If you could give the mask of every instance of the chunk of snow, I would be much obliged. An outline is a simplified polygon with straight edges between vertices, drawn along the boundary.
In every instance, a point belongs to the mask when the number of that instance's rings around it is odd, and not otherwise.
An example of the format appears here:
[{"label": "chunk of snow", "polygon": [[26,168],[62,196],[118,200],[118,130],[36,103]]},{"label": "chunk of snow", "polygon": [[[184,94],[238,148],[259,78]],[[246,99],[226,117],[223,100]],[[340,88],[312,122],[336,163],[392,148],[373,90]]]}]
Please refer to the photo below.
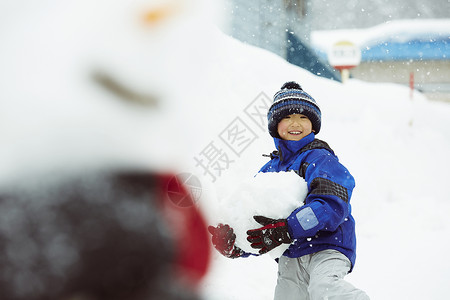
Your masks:
[{"label": "chunk of snow", "polygon": [[[268,173],[259,173],[254,177],[244,181],[227,197],[222,201],[220,209],[221,209],[222,222],[228,224],[233,228],[236,235],[236,245],[246,252],[258,254],[258,249],[253,249],[247,239],[247,230],[263,227],[253,219],[253,216],[260,215],[274,219],[287,218],[293,210],[303,205],[303,202],[307,194],[307,185],[303,178],[302,178],[294,172],[270,172]],[[279,258],[289,246],[288,244],[283,244],[268,253],[274,258]]]}]

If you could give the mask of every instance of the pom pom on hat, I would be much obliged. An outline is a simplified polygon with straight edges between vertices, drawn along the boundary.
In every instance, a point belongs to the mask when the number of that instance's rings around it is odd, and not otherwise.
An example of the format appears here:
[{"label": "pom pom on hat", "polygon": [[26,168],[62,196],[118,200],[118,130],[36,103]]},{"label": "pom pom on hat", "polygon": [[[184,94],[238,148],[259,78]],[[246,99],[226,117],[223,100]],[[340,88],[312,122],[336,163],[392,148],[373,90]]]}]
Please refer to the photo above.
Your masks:
[{"label": "pom pom on hat", "polygon": [[316,134],[320,131],[321,123],[321,112],[319,107],[314,99],[302,89],[298,83],[292,81],[290,82],[286,82],[274,96],[274,100],[268,112],[268,127],[270,135],[276,138],[280,138],[277,128],[280,121],[289,114],[302,114],[308,117],[312,124],[312,128]]},{"label": "pom pom on hat", "polygon": [[291,81],[292,82],[287,82],[280,88],[283,89],[294,89],[303,90],[299,84],[297,82]]}]

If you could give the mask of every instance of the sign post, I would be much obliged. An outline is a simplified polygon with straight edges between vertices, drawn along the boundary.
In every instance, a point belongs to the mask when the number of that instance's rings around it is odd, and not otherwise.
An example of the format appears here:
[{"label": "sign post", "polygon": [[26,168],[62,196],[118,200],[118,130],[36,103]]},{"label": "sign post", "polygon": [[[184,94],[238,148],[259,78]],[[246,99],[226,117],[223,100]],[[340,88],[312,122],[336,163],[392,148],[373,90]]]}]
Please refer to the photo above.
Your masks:
[{"label": "sign post", "polygon": [[344,83],[348,80],[350,73],[350,69],[355,67],[360,64],[361,58],[361,53],[360,48],[348,41],[341,41],[334,44],[328,54],[328,58],[330,65],[341,72],[342,83]]}]

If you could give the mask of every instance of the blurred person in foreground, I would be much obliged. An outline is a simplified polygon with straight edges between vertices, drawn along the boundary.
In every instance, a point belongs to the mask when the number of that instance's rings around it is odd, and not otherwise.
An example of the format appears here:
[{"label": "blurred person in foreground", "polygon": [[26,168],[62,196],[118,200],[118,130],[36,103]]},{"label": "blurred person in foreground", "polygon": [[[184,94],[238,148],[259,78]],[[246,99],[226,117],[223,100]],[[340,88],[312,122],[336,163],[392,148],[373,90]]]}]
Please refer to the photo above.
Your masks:
[{"label": "blurred person in foreground", "polygon": [[[198,116],[188,112],[203,98],[187,93],[183,87],[195,83],[184,75],[191,72],[182,62],[191,54],[184,50],[179,38],[196,39],[196,32],[185,23],[202,25],[199,11],[191,8],[190,1],[100,0],[46,1],[45,5],[36,5],[33,0],[5,5],[0,33],[2,44],[0,48],[0,81],[5,83],[0,90],[0,135],[2,139],[0,150],[0,287],[0,298],[6,300],[93,300],[198,299],[198,284],[207,271],[209,256],[209,243],[203,218],[195,206],[180,208],[166,199],[169,182],[167,173],[183,170],[188,157],[188,127],[179,128],[180,120],[187,124]],[[176,88],[184,91],[182,97],[173,90],[173,82],[181,76]],[[201,66],[201,60],[191,62],[197,68]]]},{"label": "blurred person in foreground", "polygon": [[[198,284],[207,271],[209,256],[208,240],[204,221],[198,210],[194,206],[182,209],[165,200],[170,177],[138,170],[101,170],[80,174],[54,174],[2,187],[0,193],[0,291],[1,299],[16,300],[97,300],[200,299],[197,292]],[[172,222],[175,216],[178,222]]]}]

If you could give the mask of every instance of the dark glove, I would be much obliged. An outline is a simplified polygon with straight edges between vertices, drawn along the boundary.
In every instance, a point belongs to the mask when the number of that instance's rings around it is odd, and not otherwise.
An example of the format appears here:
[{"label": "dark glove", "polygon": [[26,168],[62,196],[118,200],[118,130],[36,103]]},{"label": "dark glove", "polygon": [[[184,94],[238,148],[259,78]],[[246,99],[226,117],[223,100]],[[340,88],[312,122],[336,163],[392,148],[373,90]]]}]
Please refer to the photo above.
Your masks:
[{"label": "dark glove", "polygon": [[263,254],[277,247],[283,243],[288,244],[292,243],[292,240],[289,235],[287,225],[287,219],[273,219],[262,216],[253,216],[254,220],[264,226],[260,228],[247,231],[247,240],[251,243],[251,247],[256,249],[260,249],[258,253]]},{"label": "dark glove", "polygon": [[226,257],[231,258],[236,258],[241,256],[245,252],[234,245],[235,243],[236,236],[233,231],[233,230],[229,225],[225,224],[220,224],[216,227],[210,226],[209,225],[208,230],[212,235],[212,242],[214,246],[220,253]]}]

